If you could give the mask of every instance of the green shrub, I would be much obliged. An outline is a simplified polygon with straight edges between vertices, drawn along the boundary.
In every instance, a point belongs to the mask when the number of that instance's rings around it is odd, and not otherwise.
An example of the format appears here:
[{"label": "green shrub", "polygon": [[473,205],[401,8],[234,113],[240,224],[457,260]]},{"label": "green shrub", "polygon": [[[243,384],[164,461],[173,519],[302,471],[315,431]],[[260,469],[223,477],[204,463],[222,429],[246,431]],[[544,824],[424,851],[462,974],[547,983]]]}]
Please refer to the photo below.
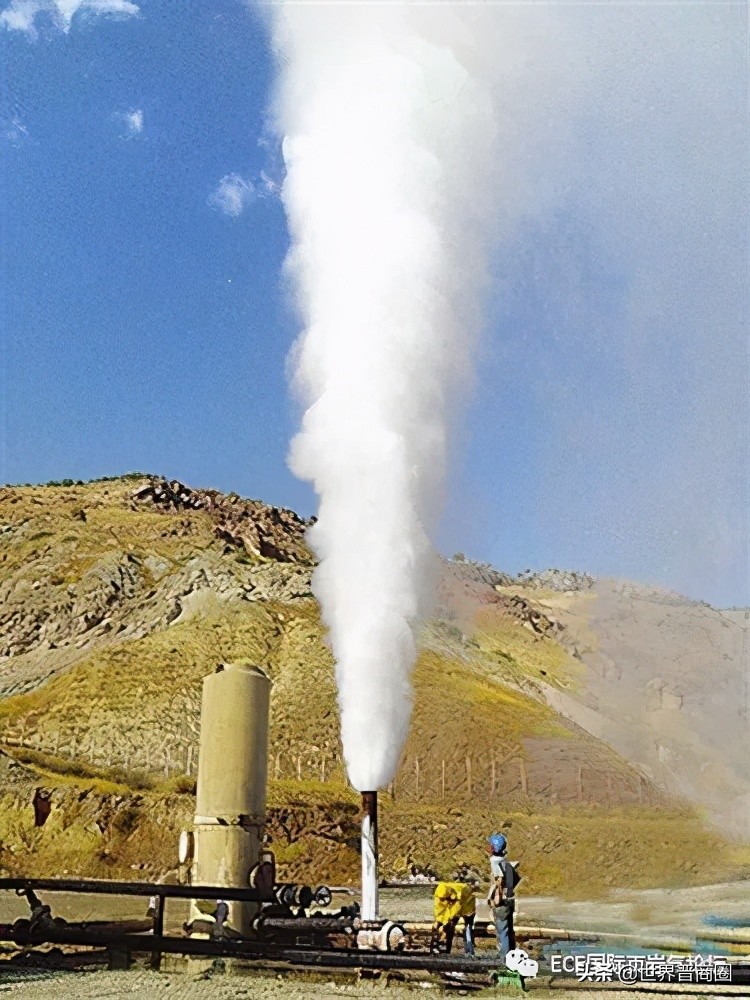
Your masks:
[{"label": "green shrub", "polygon": [[12,755],[16,760],[68,778],[78,778],[102,781],[140,791],[149,790],[155,787],[159,780],[144,770],[130,770],[120,765],[108,767],[98,767],[82,760],[63,757],[26,747],[4,747],[5,751]]},{"label": "green shrub", "polygon": [[195,795],[197,786],[195,778],[188,775],[177,775],[159,783],[156,787],[157,791],[168,794],[182,794]]}]

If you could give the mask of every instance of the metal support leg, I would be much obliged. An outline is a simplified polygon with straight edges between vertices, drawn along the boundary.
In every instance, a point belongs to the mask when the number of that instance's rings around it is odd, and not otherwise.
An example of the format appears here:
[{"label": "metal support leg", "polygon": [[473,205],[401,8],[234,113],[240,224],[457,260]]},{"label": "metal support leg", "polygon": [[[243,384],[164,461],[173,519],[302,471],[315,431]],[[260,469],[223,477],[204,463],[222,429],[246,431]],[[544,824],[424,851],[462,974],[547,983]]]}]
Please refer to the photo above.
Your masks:
[{"label": "metal support leg", "polygon": [[[155,903],[153,917],[153,935],[155,939],[163,937],[164,920],[165,896],[159,895],[154,900]],[[160,965],[161,953],[157,947],[152,952],[151,963],[151,967],[158,970]]]},{"label": "metal support leg", "polygon": [[130,953],[126,947],[116,945],[112,945],[107,948],[108,962],[108,967],[110,971],[118,971],[127,970],[130,965]]}]

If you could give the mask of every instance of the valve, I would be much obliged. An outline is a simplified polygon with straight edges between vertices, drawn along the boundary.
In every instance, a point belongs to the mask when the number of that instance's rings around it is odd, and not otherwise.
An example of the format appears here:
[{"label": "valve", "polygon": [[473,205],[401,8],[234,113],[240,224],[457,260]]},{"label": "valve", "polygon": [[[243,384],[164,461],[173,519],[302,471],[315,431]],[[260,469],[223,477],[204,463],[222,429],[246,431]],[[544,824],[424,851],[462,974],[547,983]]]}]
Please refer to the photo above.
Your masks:
[{"label": "valve", "polygon": [[327,907],[332,903],[332,891],[326,886],[321,885],[314,890],[313,897],[313,901],[317,906]]}]

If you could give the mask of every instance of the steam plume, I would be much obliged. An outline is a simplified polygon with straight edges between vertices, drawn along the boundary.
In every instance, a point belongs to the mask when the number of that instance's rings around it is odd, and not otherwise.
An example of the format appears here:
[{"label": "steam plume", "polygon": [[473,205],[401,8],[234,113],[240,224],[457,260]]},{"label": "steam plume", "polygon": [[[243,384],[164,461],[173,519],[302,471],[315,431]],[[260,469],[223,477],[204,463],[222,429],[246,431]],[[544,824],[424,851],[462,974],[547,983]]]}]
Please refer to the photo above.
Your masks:
[{"label": "steam plume", "polygon": [[308,536],[321,562],[313,580],[335,656],[345,758],[351,783],[360,790],[378,789],[392,779],[406,735],[411,709],[410,673],[416,657],[415,626],[429,608],[432,595],[432,533],[440,508],[452,401],[465,376],[484,283],[488,228],[486,214],[493,179],[496,125],[475,12],[391,5],[288,5],[274,12],[274,38],[281,69],[277,107],[287,173],[282,194],[292,237],[288,266],[305,329],[292,354],[293,384],[307,408],[289,458],[294,473],[312,483],[320,498],[318,521]]}]

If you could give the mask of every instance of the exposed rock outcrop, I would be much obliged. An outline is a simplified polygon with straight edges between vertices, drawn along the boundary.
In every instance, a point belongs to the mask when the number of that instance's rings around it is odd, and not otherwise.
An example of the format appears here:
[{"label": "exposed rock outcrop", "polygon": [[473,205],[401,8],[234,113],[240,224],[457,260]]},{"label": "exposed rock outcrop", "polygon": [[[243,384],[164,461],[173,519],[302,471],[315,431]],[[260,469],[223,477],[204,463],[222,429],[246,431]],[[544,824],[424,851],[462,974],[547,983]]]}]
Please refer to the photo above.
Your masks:
[{"label": "exposed rock outcrop", "polygon": [[561,592],[572,592],[589,590],[595,584],[595,578],[587,573],[580,573],[573,571],[565,571],[557,569],[549,569],[540,572],[528,570],[520,573],[514,582],[524,586]]},{"label": "exposed rock outcrop", "polygon": [[304,541],[304,533],[309,524],[293,511],[242,498],[235,494],[226,495],[216,490],[195,490],[176,480],[152,479],[150,483],[139,487],[131,494],[136,504],[150,504],[159,509],[169,512],[182,511],[205,511],[214,522],[216,536],[231,546],[245,550],[251,556],[286,562],[308,564],[312,562],[312,556]]}]

